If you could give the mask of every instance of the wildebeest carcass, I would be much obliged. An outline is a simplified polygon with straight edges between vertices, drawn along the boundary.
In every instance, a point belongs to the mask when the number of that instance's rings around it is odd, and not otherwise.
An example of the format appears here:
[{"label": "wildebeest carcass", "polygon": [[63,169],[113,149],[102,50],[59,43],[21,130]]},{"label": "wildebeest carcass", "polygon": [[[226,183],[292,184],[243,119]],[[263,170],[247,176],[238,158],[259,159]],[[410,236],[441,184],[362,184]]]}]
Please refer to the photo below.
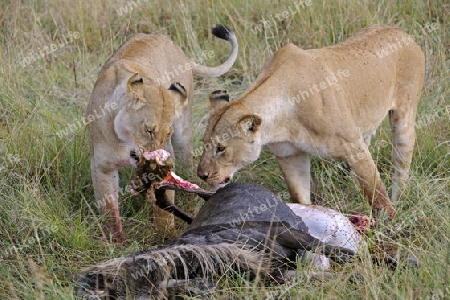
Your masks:
[{"label": "wildebeest carcass", "polygon": [[[78,296],[118,299],[134,298],[139,299],[164,298],[179,292],[186,293],[195,285],[207,286],[220,276],[246,273],[249,280],[257,279],[263,283],[283,283],[286,273],[294,264],[299,249],[325,255],[338,262],[345,262],[352,259],[354,251],[349,249],[325,244],[309,234],[307,226],[288,206],[271,192],[260,185],[244,183],[232,183],[219,190],[211,196],[199,212],[186,232],[173,242],[154,250],[140,252],[121,258],[114,259],[86,269],[80,281]],[[157,189],[155,193],[156,198],[163,197],[164,193]]]}]

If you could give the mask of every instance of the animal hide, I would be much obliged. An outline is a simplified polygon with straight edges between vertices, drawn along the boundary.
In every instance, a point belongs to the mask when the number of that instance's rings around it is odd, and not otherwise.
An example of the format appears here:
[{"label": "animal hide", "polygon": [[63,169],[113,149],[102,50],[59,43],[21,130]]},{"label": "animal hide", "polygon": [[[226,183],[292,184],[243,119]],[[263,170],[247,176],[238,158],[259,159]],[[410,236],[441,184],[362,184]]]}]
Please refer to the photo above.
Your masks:
[{"label": "animal hide", "polygon": [[286,272],[294,267],[298,251],[305,250],[324,255],[338,262],[350,262],[355,251],[341,247],[328,245],[311,235],[304,221],[291,210],[287,205],[268,190],[260,185],[244,183],[232,183],[219,190],[206,201],[187,231],[174,241],[156,250],[145,251],[116,259],[85,269],[81,278],[78,296],[85,297],[93,295],[118,299],[139,298],[161,298],[173,296],[173,290],[188,292],[200,281],[204,285],[215,281],[222,275],[245,274],[250,281],[259,278],[261,283],[267,284],[284,282]]}]

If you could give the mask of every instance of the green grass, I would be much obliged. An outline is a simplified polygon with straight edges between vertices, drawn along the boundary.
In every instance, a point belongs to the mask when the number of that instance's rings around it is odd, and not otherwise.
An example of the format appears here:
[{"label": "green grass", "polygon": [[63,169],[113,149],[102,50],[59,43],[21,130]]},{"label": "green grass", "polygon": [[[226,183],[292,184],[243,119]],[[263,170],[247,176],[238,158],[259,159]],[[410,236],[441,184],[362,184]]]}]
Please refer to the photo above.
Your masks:
[{"label": "green grass", "polygon": [[[275,14],[295,9],[299,1],[226,0],[216,1],[135,1],[138,5],[129,13],[119,16],[116,10],[126,5],[127,1],[109,1],[23,0],[0,4],[0,74],[0,299],[74,299],[73,288],[81,267],[162,244],[172,237],[153,231],[151,224],[151,206],[127,195],[120,200],[127,243],[121,245],[104,244],[100,240],[100,219],[96,211],[89,169],[89,151],[85,127],[80,128],[61,139],[56,133],[81,119],[100,68],[113,51],[131,34],[139,32],[168,34],[192,59],[200,58],[203,50],[213,50],[215,55],[204,63],[212,66],[220,63],[228,55],[229,47],[211,36],[210,29],[218,22],[234,27],[240,46],[238,61],[230,72],[218,79],[195,79],[194,128],[196,148],[201,146],[201,137],[206,125],[208,95],[213,89],[226,88],[234,99],[250,84],[267,58],[288,41],[307,49],[329,45],[343,40],[367,25],[377,23],[397,26],[414,36],[426,55],[427,71],[417,122],[417,140],[411,172],[411,182],[397,205],[398,215],[393,222],[385,226],[379,224],[376,230],[385,232],[400,248],[403,254],[415,254],[421,263],[420,269],[401,269],[393,271],[373,265],[363,249],[360,260],[353,264],[337,268],[331,278],[324,281],[313,280],[299,270],[299,277],[284,286],[261,288],[238,278],[222,280],[222,294],[235,298],[268,299],[442,299],[450,297],[450,138],[449,30],[450,5],[438,0],[420,1],[319,0],[278,21]],[[312,197],[317,204],[335,208],[349,214],[357,211],[368,213],[369,209],[351,179],[345,164],[312,158]],[[277,193],[287,191],[273,156],[265,149],[259,160],[237,174],[236,180],[260,183]],[[389,125],[384,121],[371,148],[386,186],[390,186],[392,169]],[[20,65],[25,56],[52,44],[58,45],[56,50],[24,67]],[[191,197],[181,197],[176,201],[191,212],[196,212],[202,202]],[[69,33],[78,32],[80,36],[61,47],[57,44]],[[127,184],[132,174],[130,170],[122,170],[121,185]],[[255,35],[256,27],[265,19],[271,25]],[[186,228],[177,221],[178,233]]]}]

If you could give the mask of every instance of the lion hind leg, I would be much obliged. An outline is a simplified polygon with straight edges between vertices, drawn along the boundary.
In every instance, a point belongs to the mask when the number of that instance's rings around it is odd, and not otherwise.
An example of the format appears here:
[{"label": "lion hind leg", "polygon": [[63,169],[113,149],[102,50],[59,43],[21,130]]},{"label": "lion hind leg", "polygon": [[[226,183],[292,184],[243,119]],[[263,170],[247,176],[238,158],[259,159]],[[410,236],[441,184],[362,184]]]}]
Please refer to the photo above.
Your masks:
[{"label": "lion hind leg", "polygon": [[391,198],[393,202],[397,201],[401,192],[407,184],[409,176],[409,172],[413,154],[416,135],[414,126],[415,122],[416,114],[415,110],[411,111],[404,111],[397,109],[390,112],[389,116],[393,137],[393,154],[394,169],[392,191]]},{"label": "lion hind leg", "polygon": [[364,194],[373,208],[378,210],[384,208],[387,212],[389,217],[395,217],[396,212],[391,203],[387,193],[381,181],[380,175],[368,149],[368,148],[363,139],[362,139],[351,147],[350,154],[346,161],[354,172],[361,188],[364,192]]},{"label": "lion hind leg", "polygon": [[284,157],[277,157],[277,160],[282,172],[284,177],[291,196],[291,201],[302,204],[311,204],[310,195],[310,161],[307,153],[302,152],[295,155]]},{"label": "lion hind leg", "polygon": [[189,117],[190,113],[186,108],[183,113],[185,119],[176,119],[173,124],[174,128],[174,132],[171,141],[173,148],[174,154],[177,164],[178,168],[182,168],[177,170],[182,176],[186,172],[190,175],[192,175],[194,171],[194,165],[193,160],[194,156],[193,137],[191,118]]}]

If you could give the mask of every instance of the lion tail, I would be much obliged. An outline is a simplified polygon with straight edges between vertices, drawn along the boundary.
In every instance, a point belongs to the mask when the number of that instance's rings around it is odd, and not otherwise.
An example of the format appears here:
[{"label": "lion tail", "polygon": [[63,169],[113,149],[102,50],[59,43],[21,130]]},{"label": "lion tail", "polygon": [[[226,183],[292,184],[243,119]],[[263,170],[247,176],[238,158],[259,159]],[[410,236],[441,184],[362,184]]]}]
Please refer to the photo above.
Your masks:
[{"label": "lion tail", "polygon": [[193,73],[197,76],[204,77],[218,77],[229,71],[233,65],[237,58],[238,52],[238,44],[236,36],[233,30],[227,26],[220,24],[212,29],[212,34],[217,37],[226,40],[230,42],[232,46],[232,50],[230,55],[226,61],[222,64],[218,66],[214,67],[209,67],[201,65],[191,61]]}]

